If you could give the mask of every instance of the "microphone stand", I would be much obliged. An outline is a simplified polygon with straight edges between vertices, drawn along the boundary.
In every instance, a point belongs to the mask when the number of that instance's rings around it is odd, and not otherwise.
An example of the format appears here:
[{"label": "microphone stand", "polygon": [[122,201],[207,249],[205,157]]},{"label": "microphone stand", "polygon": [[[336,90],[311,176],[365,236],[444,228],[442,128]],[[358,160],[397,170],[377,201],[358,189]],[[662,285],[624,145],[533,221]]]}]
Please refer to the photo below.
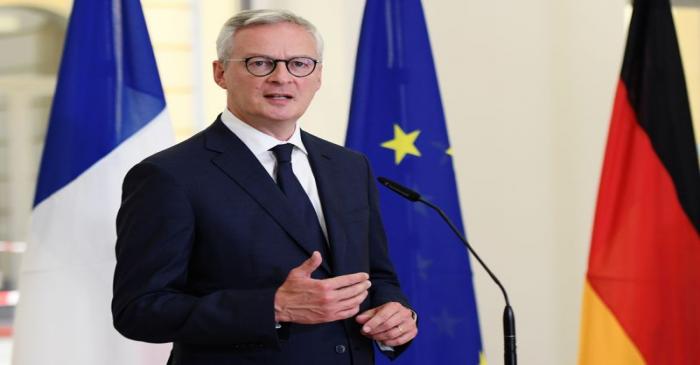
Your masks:
[{"label": "microphone stand", "polygon": [[506,305],[504,309],[503,316],[504,348],[504,365],[517,365],[516,343],[514,311],[510,305],[509,299],[506,290],[496,276],[487,266],[471,246],[467,240],[452,222],[442,209],[429,201],[422,198],[420,194],[397,183],[382,177],[377,178],[381,184],[405,198],[414,202],[418,201],[428,206],[437,212],[469,251],[476,259],[500,289],[505,299]]}]

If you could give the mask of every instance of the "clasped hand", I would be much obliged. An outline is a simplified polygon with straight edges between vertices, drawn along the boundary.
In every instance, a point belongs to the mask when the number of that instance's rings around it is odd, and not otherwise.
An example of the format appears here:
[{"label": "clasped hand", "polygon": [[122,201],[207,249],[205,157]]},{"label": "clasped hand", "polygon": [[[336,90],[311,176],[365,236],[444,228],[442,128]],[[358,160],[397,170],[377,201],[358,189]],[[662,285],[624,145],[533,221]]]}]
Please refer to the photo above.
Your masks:
[{"label": "clasped hand", "polygon": [[378,307],[370,309],[360,314],[356,317],[356,321],[362,325],[362,334],[386,346],[400,346],[412,340],[418,333],[416,318],[414,312],[397,302],[388,302]]},{"label": "clasped hand", "polygon": [[322,261],[320,253],[315,251],[310,258],[297,267],[291,270],[283,284],[276,291],[274,303],[276,322],[290,322],[306,324],[314,324],[330,322],[349,318],[359,313],[359,306],[366,298],[371,284],[367,273],[355,273],[322,280],[311,278],[311,274],[319,267]]},{"label": "clasped hand", "polygon": [[[359,314],[359,306],[366,298],[371,284],[368,273],[355,273],[322,280],[311,278],[311,274],[319,267],[322,261],[320,253],[316,251],[313,255],[299,266],[291,270],[283,284],[277,290],[274,301],[275,317],[276,322],[291,322],[305,324],[315,324],[347,319]],[[406,343],[417,335],[416,320],[411,310],[396,302],[390,302],[357,315],[356,320],[362,327],[362,334],[387,346],[398,346]]]}]

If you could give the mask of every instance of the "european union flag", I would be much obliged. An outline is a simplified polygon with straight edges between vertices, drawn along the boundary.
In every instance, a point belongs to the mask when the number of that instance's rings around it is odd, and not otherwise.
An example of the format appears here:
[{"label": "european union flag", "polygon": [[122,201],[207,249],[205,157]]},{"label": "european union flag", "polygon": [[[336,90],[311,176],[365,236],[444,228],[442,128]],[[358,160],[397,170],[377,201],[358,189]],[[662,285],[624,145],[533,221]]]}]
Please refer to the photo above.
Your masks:
[{"label": "european union flag", "polygon": [[[357,56],[354,85],[346,145],[368,155],[375,173],[398,181],[420,192],[428,199],[442,207],[461,229],[461,216],[444,115],[422,7],[419,0],[367,0]],[[486,364],[483,355],[470,266],[466,250],[438,215],[419,204],[414,204],[383,188],[380,195],[384,223],[391,248],[391,255],[403,287],[419,317],[419,334],[412,345],[395,363],[404,364]],[[388,361],[382,356],[377,356],[378,363]]]}]

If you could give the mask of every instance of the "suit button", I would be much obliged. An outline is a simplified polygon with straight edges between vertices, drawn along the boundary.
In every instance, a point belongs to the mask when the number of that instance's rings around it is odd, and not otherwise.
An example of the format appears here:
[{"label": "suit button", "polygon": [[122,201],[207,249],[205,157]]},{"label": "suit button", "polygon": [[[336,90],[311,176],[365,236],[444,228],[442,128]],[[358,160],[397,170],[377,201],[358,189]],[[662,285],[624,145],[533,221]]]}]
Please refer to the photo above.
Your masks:
[{"label": "suit button", "polygon": [[336,353],[341,354],[345,353],[346,351],[346,346],[342,345],[337,345],[335,348]]}]

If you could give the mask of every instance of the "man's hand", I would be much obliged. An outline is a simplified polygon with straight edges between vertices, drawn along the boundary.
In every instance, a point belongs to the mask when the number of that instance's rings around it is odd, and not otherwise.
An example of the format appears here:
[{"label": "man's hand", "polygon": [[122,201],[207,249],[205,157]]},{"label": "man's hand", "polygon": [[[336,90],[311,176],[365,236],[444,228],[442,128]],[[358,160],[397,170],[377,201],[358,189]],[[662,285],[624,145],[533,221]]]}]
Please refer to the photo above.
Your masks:
[{"label": "man's hand", "polygon": [[306,324],[314,324],[330,322],[349,318],[359,313],[359,306],[368,295],[368,290],[371,285],[368,273],[355,273],[322,280],[312,279],[311,275],[320,265],[322,261],[320,253],[315,251],[310,258],[297,267],[291,270],[283,284],[277,290],[274,300],[275,320],[279,322],[290,322]]},{"label": "man's hand", "polygon": [[418,332],[415,318],[411,310],[396,302],[389,302],[377,307],[366,311],[356,317],[356,321],[362,325],[362,334],[387,346],[399,346],[408,342],[416,336]]}]

